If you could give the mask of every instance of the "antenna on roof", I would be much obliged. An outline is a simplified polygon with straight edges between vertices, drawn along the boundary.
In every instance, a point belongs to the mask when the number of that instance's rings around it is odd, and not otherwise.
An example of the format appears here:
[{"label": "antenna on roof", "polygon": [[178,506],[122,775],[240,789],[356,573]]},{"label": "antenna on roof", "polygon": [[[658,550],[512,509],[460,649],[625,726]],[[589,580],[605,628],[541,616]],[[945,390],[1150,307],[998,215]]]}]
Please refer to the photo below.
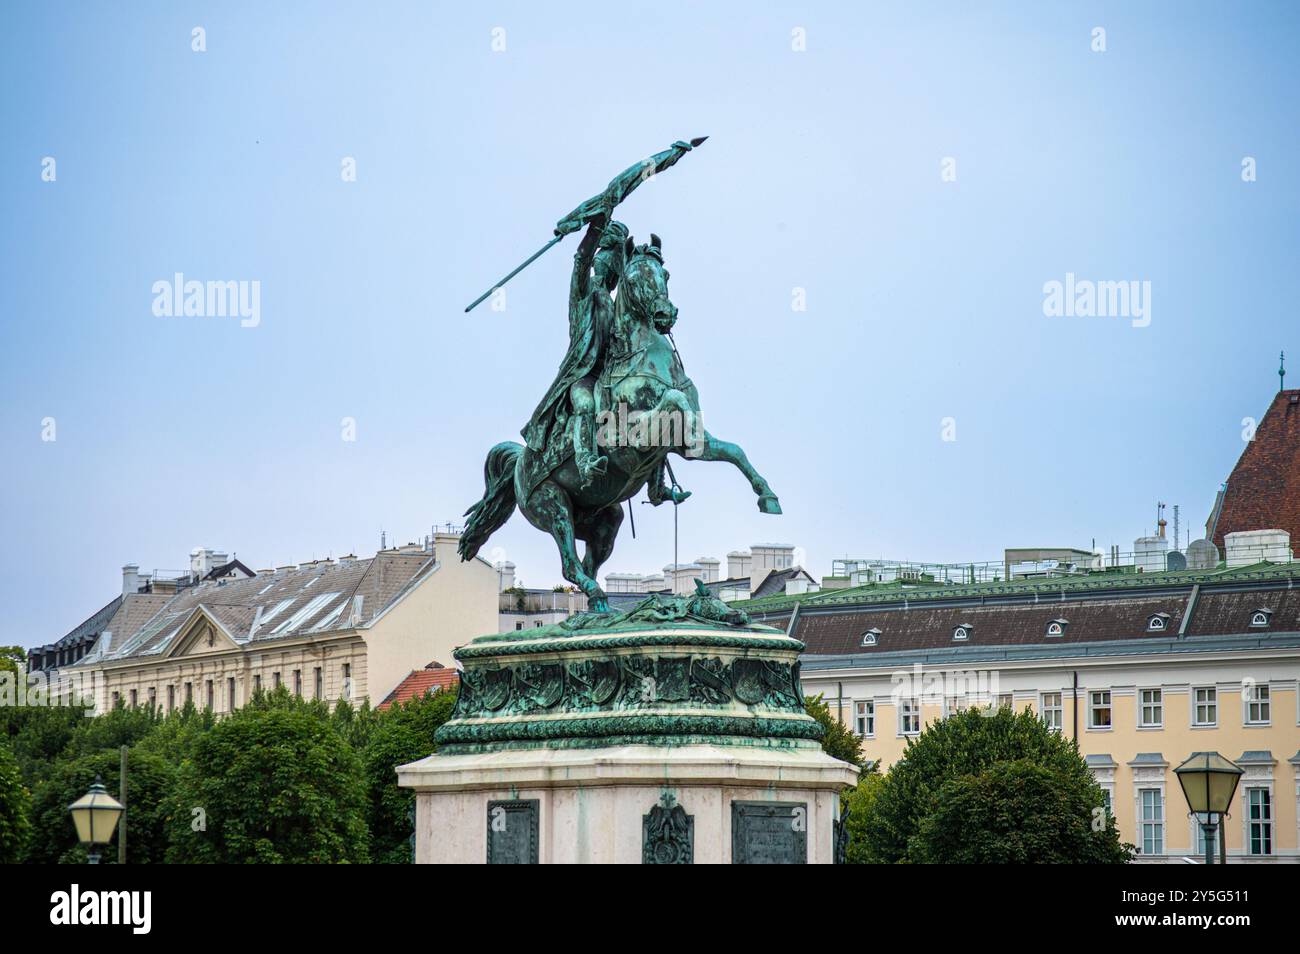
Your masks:
[{"label": "antenna on roof", "polygon": [[382,550],[386,549],[386,532],[381,527],[381,538],[380,549]]},{"label": "antenna on roof", "polygon": [[1280,353],[1280,364],[1278,372],[1279,378],[1279,391],[1284,390],[1285,366],[1285,354],[1284,351]]}]

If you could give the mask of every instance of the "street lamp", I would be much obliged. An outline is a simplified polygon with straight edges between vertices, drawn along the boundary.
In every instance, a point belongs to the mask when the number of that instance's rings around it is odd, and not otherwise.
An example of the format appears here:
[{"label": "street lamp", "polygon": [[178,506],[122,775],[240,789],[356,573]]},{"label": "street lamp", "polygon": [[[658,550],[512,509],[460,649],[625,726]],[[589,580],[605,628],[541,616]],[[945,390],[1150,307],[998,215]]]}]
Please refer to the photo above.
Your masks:
[{"label": "street lamp", "polygon": [[110,842],[124,809],[120,803],[107,793],[100,776],[96,776],[95,781],[85,795],[69,806],[80,843],[87,846],[89,864],[98,864],[100,860],[100,848]]},{"label": "street lamp", "polygon": [[[1206,865],[1213,864],[1215,829],[1230,806],[1243,770],[1217,752],[1196,752],[1174,770],[1177,776],[1192,814],[1200,821],[1206,842]],[[1219,863],[1227,863],[1224,857]]]}]

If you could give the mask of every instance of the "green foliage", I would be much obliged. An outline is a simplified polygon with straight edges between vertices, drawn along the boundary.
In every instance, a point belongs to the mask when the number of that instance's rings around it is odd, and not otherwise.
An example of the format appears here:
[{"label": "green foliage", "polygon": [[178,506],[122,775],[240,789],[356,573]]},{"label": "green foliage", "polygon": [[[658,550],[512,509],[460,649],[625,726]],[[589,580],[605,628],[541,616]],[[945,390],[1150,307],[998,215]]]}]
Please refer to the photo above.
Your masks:
[{"label": "green foliage", "polygon": [[183,863],[328,863],[368,861],[368,838],[365,819],[366,795],[359,757],[320,710],[326,707],[272,694],[221,720],[194,740],[189,758],[180,768],[171,804],[171,841],[166,860]]},{"label": "green foliage", "polygon": [[62,754],[66,757],[74,759],[108,750],[118,751],[122,745],[132,746],[150,735],[163,720],[157,710],[146,706],[133,708],[119,707],[96,718],[81,718],[74,727]]},{"label": "green foliage", "polygon": [[20,861],[30,836],[30,795],[24,784],[20,769],[6,741],[0,737],[0,864],[11,864]]},{"label": "green foliage", "polygon": [[821,742],[824,751],[831,756],[859,767],[863,766],[864,762],[859,739],[850,729],[832,714],[822,695],[805,698],[805,708],[808,714],[821,724],[823,731]]},{"label": "green foliage", "polygon": [[33,788],[37,780],[44,777],[66,748],[78,728],[87,721],[86,710],[76,707],[22,705],[18,706],[0,706],[0,738],[7,738],[29,790]]},{"label": "green foliage", "polygon": [[9,672],[16,675],[25,671],[26,658],[26,651],[20,646],[0,646],[0,672]]},{"label": "green foliage", "polygon": [[[904,756],[892,766],[876,794],[866,821],[862,848],[871,859],[886,862],[935,860],[918,837],[922,821],[943,807],[941,791],[946,783],[964,776],[978,775],[1000,762],[1027,761],[1052,773],[1058,784],[1078,793],[1089,809],[1085,821],[1092,821],[1091,808],[1104,804],[1102,791],[1092,778],[1074,743],[1046,727],[1032,712],[1014,713],[1006,707],[998,710],[968,710],[931,724],[920,736],[909,741]],[[1099,836],[1118,844],[1118,836],[1111,821]]]},{"label": "green foliage", "polygon": [[1126,863],[1132,859],[1132,847],[1120,844],[1114,821],[1102,807],[1096,784],[1083,782],[1074,774],[1022,760],[995,763],[978,774],[949,779],[938,789],[935,810],[921,820],[909,854],[918,862],[976,864],[1001,863]]},{"label": "green foliage", "polygon": [[862,774],[857,785],[841,794],[841,798],[846,801],[848,812],[847,825],[850,838],[846,861],[851,864],[879,863],[880,859],[872,855],[867,830],[872,814],[875,801],[884,783],[884,778],[874,766]]},{"label": "green foliage", "polygon": [[[57,763],[33,790],[32,819],[37,836],[30,843],[26,861],[37,863],[80,863],[85,861],[85,851],[79,846],[68,806],[86,793],[98,776],[115,799],[120,791],[120,752],[106,750]],[[172,786],[174,769],[158,755],[136,748],[128,753],[127,827],[127,861],[133,865],[162,861],[167,837],[166,800]],[[117,857],[116,841],[102,854],[103,863],[116,863]]]},{"label": "green foliage", "polygon": [[397,786],[396,767],[428,756],[434,751],[433,734],[449,718],[456,699],[456,690],[444,690],[431,695],[418,696],[387,710],[376,724],[364,752],[365,774],[369,797],[368,821],[372,839],[372,855],[375,862],[404,864],[412,861],[409,840],[412,830],[410,812],[414,804],[414,792]]}]

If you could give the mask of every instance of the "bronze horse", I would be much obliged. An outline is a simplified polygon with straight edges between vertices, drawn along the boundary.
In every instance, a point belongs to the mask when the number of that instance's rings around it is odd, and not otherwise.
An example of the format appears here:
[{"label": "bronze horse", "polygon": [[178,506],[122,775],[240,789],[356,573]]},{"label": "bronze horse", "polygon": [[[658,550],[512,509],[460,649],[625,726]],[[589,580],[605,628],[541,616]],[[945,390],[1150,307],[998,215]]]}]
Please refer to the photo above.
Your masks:
[{"label": "bronze horse", "polygon": [[[670,453],[689,459],[730,462],[748,478],[762,513],[781,514],[779,500],[739,446],[716,438],[701,426],[699,396],[668,336],[679,311],[670,299],[660,240],[653,235],[649,244],[638,246],[628,237],[615,297],[612,339],[595,389],[602,453],[608,456],[607,470],[584,486],[572,452],[525,496],[526,475],[536,471],[534,459],[540,452],[515,442],[498,443],[488,453],[484,468],[486,488],[483,498],[467,512],[469,519],[458,549],[463,559],[473,559],[494,531],[504,525],[516,506],[535,527],[551,534],[560,550],[563,576],[587,594],[592,612],[608,612],[606,595],[595,576],[609,558],[624,515],[622,505],[649,484],[652,503],[685,498],[661,485],[663,465]],[[585,542],[585,553],[580,559],[575,548],[577,539]]]}]

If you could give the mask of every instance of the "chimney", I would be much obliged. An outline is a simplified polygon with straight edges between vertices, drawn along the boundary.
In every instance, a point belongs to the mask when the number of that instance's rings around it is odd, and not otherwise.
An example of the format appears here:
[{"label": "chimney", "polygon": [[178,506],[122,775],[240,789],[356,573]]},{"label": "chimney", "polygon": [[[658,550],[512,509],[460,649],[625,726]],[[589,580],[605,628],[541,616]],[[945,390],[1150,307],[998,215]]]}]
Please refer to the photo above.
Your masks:
[{"label": "chimney", "polygon": [[716,558],[710,557],[699,557],[695,562],[701,567],[701,577],[705,583],[717,582],[720,578],[719,571],[721,561]]},{"label": "chimney", "polygon": [[457,550],[460,539],[460,533],[456,532],[436,531],[433,537],[433,546],[435,559],[441,564],[449,564],[460,560]]},{"label": "chimney", "polygon": [[127,564],[122,567],[122,591],[123,595],[133,594],[139,591],[141,584],[138,564]]},{"label": "chimney", "polygon": [[516,565],[510,561],[502,561],[496,564],[496,568],[499,580],[499,591],[504,591],[515,586],[515,578]]},{"label": "chimney", "polygon": [[736,579],[751,576],[752,556],[749,550],[738,550],[727,553],[727,578]]}]

